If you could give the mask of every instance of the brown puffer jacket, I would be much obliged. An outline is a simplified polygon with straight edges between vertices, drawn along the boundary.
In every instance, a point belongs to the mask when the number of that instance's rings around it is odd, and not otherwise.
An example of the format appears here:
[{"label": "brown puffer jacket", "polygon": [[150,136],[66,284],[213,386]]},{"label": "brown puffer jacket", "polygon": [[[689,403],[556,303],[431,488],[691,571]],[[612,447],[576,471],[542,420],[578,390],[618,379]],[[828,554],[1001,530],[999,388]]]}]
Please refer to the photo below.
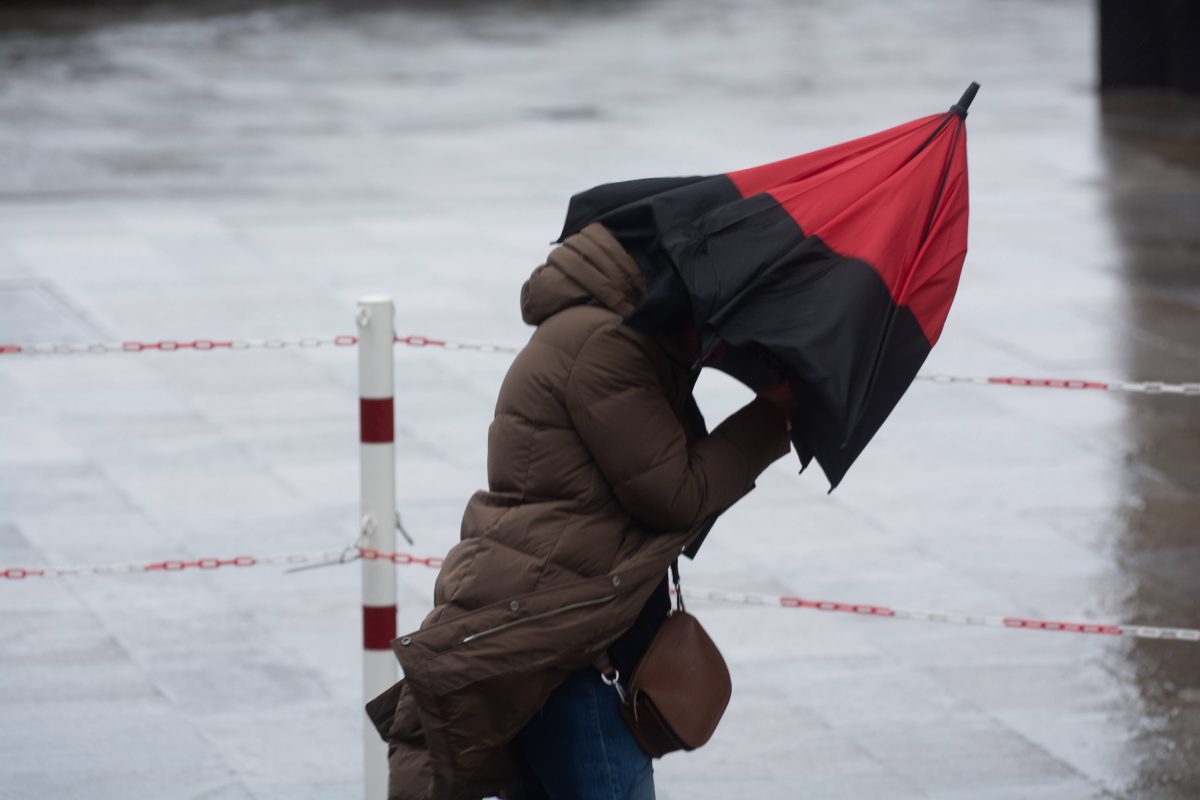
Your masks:
[{"label": "brown puffer jacket", "polygon": [[460,541],[447,556],[434,588],[434,608],[417,631],[392,642],[406,678],[366,707],[389,748],[391,799],[475,798],[515,791],[520,782],[512,739],[570,671],[587,665],[633,623],[667,568],[708,519],[748,493],[761,471],[789,450],[784,419],[767,401],[756,398],[707,435],[688,429],[693,355],[672,339],[649,337],[621,323],[646,290],[636,264],[605,228],[592,224],[557,247],[521,289],[522,318],[538,327],[509,370],[501,386],[488,443],[488,489],[471,496],[463,518]]}]

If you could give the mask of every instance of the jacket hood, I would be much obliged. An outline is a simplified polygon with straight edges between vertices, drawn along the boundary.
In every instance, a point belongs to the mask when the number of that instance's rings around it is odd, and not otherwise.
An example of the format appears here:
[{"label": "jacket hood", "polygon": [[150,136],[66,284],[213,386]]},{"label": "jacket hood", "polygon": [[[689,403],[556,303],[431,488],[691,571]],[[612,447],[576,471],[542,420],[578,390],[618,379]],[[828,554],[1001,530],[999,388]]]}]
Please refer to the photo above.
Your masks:
[{"label": "jacket hood", "polygon": [[645,279],[634,260],[604,226],[595,222],[567,238],[548,255],[546,263],[535,268],[521,290],[521,316],[527,324],[538,325],[554,314],[572,306],[588,304],[603,306],[624,317],[630,315],[646,291]]}]

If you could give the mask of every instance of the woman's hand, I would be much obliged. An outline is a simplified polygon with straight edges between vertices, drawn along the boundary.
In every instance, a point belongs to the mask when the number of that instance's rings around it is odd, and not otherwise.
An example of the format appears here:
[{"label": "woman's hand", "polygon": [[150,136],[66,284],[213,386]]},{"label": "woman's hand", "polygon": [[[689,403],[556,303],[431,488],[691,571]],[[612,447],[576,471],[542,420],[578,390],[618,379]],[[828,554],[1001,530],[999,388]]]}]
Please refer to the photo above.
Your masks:
[{"label": "woman's hand", "polygon": [[758,396],[768,401],[784,416],[787,423],[787,429],[791,431],[791,418],[797,408],[797,402],[789,384],[786,380],[768,387],[758,392]]}]

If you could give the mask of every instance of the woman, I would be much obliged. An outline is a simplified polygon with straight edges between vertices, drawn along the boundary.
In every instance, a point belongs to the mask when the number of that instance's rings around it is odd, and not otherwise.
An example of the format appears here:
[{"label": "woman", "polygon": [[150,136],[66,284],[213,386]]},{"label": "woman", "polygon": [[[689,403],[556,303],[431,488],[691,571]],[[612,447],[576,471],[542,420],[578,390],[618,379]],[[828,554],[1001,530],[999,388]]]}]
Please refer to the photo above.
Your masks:
[{"label": "woman", "polygon": [[759,473],[788,451],[787,428],[793,402],[785,386],[766,391],[707,434],[691,393],[697,374],[696,336],[682,316],[667,330],[650,330],[626,323],[646,294],[646,284],[635,262],[602,225],[593,224],[565,240],[531,276],[520,292],[523,320],[538,327],[505,376],[489,432],[488,489],[472,496],[464,513],[460,543],[450,551],[434,588],[435,607],[419,630],[392,643],[406,678],[368,705],[368,713],[389,745],[391,798],[478,798],[498,793],[505,797],[602,798],[653,798],[651,761],[638,751],[618,714],[616,693],[602,684],[591,663],[605,651],[626,677],[667,612],[666,568],[719,514],[751,490]]}]

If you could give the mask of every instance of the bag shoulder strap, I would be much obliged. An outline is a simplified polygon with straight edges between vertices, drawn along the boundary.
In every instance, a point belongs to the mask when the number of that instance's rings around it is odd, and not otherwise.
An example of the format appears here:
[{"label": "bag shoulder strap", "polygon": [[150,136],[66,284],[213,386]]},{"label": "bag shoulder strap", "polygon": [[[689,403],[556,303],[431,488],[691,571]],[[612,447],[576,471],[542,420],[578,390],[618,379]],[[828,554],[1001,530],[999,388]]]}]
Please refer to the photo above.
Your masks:
[{"label": "bag shoulder strap", "polygon": [[681,586],[681,581],[678,563],[679,561],[677,557],[670,566],[672,580],[675,590],[676,607],[678,611],[685,611]]},{"label": "bag shoulder strap", "polygon": [[[620,674],[613,664],[607,650],[602,650],[595,655],[592,662],[592,666],[599,671],[604,682],[615,687],[623,702],[625,701],[625,694],[619,682]],[[678,563],[678,557],[670,564],[670,570],[672,582],[675,589],[675,595],[676,609],[681,612],[686,612],[682,596],[680,573]]]}]

